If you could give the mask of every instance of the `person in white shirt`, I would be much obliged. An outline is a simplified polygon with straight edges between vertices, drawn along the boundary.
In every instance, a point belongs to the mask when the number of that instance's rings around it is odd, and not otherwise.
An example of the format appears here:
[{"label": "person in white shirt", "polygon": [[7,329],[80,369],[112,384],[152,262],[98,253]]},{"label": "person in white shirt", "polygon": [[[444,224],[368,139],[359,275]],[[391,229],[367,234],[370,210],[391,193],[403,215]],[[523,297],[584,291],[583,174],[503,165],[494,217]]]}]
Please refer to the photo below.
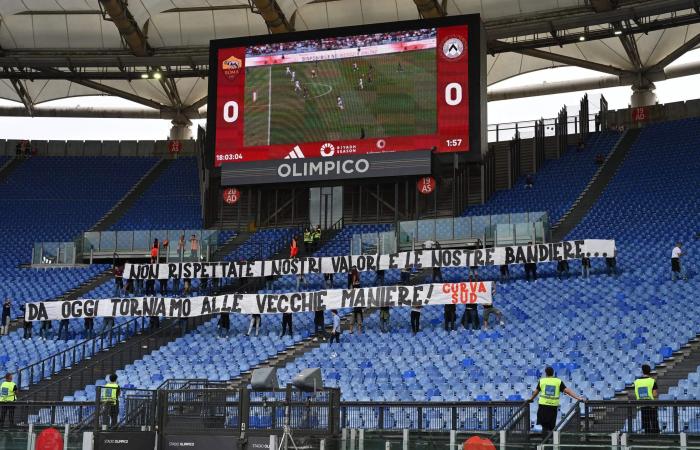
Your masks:
[{"label": "person in white shirt", "polygon": [[292,71],[291,73],[291,69],[288,65],[286,68],[286,70],[285,74],[287,75],[291,75]]},{"label": "person in white shirt", "polygon": [[683,269],[681,261],[681,257],[685,255],[682,251],[682,242],[677,242],[675,247],[672,250],[671,262],[672,274],[672,281],[676,281],[676,277],[684,279],[686,282],[688,279],[687,274]]},{"label": "person in white shirt", "polygon": [[295,85],[294,89],[296,93],[297,92],[301,91],[301,86],[299,80],[298,80],[296,82],[295,80]]},{"label": "person in white shirt", "polygon": [[362,90],[364,89],[364,84],[363,84],[364,82],[362,77],[360,77],[359,80],[359,89]]},{"label": "person in white shirt", "polygon": [[332,310],[333,325],[329,342],[331,345],[334,341],[339,344],[339,339],[341,331],[340,317],[337,310]]}]

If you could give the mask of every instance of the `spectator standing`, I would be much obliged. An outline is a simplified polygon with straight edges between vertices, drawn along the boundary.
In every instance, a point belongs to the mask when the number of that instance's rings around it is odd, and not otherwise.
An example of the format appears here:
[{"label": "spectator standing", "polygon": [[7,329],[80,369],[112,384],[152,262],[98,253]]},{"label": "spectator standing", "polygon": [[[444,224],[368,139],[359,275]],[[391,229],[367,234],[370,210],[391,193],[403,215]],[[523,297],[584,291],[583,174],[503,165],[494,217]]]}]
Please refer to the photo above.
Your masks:
[{"label": "spectator standing", "polygon": [[330,273],[325,273],[324,276],[325,285],[326,289],[332,289],[333,287],[334,278],[334,274]]},{"label": "spectator standing", "polygon": [[296,278],[296,291],[300,291],[302,287],[306,290],[307,285],[305,276],[303,273],[299,273]]},{"label": "spectator standing", "polygon": [[[26,339],[30,339],[32,338],[33,330],[33,322],[26,320],[24,320],[23,325],[23,338]],[[21,308],[22,315],[24,316],[25,311],[25,307],[24,304]]]},{"label": "spectator standing", "polygon": [[175,296],[179,296],[180,294],[180,281],[181,281],[179,272],[174,276],[172,286],[172,295]]},{"label": "spectator standing", "polygon": [[9,326],[11,319],[11,302],[10,298],[6,298],[3,303],[2,308],[2,312],[0,326],[0,335],[8,335]]},{"label": "spectator standing", "polygon": [[590,253],[586,253],[582,258],[581,260],[582,270],[582,277],[585,278],[589,278],[590,270],[591,266]]},{"label": "spectator standing", "polygon": [[379,318],[380,316],[380,328],[381,332],[385,333],[390,331],[390,314],[391,308],[387,306],[383,306],[385,307],[380,307]]},{"label": "spectator standing", "polygon": [[290,258],[296,258],[298,254],[298,247],[297,236],[293,236],[290,243]]},{"label": "spectator standing", "polygon": [[478,330],[480,327],[478,312],[478,308],[476,304],[467,304],[461,319],[462,326],[466,329]]},{"label": "spectator standing", "polygon": [[273,290],[274,286],[274,276],[270,275],[268,275],[264,277],[265,285],[265,289],[268,290]]},{"label": "spectator standing", "polygon": [[525,188],[529,189],[533,188],[534,184],[534,178],[532,174],[527,174],[525,182]]},{"label": "spectator standing", "polygon": [[360,288],[361,286],[361,280],[359,272],[356,266],[352,266],[351,270],[348,275],[348,288],[353,288],[351,289]]},{"label": "spectator standing", "polygon": [[86,340],[94,338],[94,318],[90,317],[85,317],[83,322],[84,326],[84,339]]},{"label": "spectator standing", "polygon": [[615,248],[612,255],[605,258],[607,273],[610,276],[617,276],[616,261],[617,251]]},{"label": "spectator standing", "polygon": [[413,335],[417,334],[420,330],[420,324],[421,308],[420,304],[415,306],[411,307],[410,319],[411,323],[411,328]]},{"label": "spectator standing", "polygon": [[[501,310],[493,306],[493,299],[492,304],[484,305],[483,318],[484,330],[488,330],[489,324],[489,320],[491,315],[495,315],[500,325],[504,326],[505,324]],[[495,298],[495,284],[492,293],[492,298]]]},{"label": "spectator standing", "polygon": [[560,279],[564,277],[565,274],[568,279],[569,275],[569,265],[568,260],[562,259],[557,262],[557,267],[556,269],[558,278]]},{"label": "spectator standing", "polygon": [[218,323],[217,322],[218,328],[218,332],[219,338],[223,338],[228,337],[230,328],[230,318],[228,312],[220,313]]},{"label": "spectator standing", "polygon": [[192,234],[190,239],[190,243],[191,259],[194,261],[199,261],[199,256],[200,244],[196,235],[197,234]]},{"label": "spectator standing", "polygon": [[[255,331],[255,336],[257,337],[259,333],[259,330],[261,322],[261,314],[252,314],[250,318],[249,327],[246,336],[248,336],[252,334],[253,328]],[[291,323],[290,325],[290,336],[291,334]],[[283,322],[283,327],[284,325],[284,320]]]},{"label": "spectator standing", "polygon": [[14,402],[16,402],[17,396],[19,389],[16,384],[12,381],[13,377],[11,373],[6,373],[4,380],[0,385],[0,428],[4,428],[7,420],[10,427],[14,426],[14,412],[15,407]]},{"label": "spectator standing", "polygon": [[340,318],[338,314],[338,311],[334,309],[332,312],[333,325],[329,342],[332,346],[333,341],[339,344],[339,339],[341,332],[341,325]]},{"label": "spectator standing", "polygon": [[293,335],[292,326],[292,313],[288,312],[282,314],[282,331],[280,337],[284,337],[288,330],[288,332],[290,337],[294,336]]},{"label": "spectator standing", "polygon": [[546,367],[545,372],[545,377],[541,378],[537,386],[528,402],[532,402],[539,394],[539,402],[537,414],[537,423],[542,426],[543,433],[547,433],[554,430],[560,401],[560,396],[562,392],[576,400],[583,401],[583,397],[579,396],[565,385],[561,379],[555,377],[554,371],[552,367]]},{"label": "spectator standing", "polygon": [[510,280],[509,264],[503,264],[501,265],[500,266],[500,278],[501,282],[506,282]]},{"label": "spectator standing", "polygon": [[46,340],[52,327],[52,324],[50,320],[45,320],[41,322],[40,333],[40,337],[44,340]]},{"label": "spectator standing", "polygon": [[[69,328],[69,319],[62,319],[59,323],[59,327],[58,332],[56,336],[56,340],[60,340],[63,335],[63,340],[68,340]],[[64,335],[65,332],[65,337]]]},{"label": "spectator standing", "polygon": [[184,260],[185,242],[185,238],[184,234],[181,234],[178,241],[177,252],[178,250],[178,257],[180,263]]},{"label": "spectator standing", "polygon": [[113,266],[113,271],[115,283],[113,297],[121,297],[123,294],[124,285],[123,284],[123,270],[124,270],[123,266],[118,263]]},{"label": "spectator standing", "polygon": [[380,269],[376,271],[376,285],[379,286],[383,286],[385,283],[385,271],[381,269]]},{"label": "spectator standing", "polygon": [[672,250],[671,262],[672,276],[672,281],[676,281],[677,277],[682,279],[686,281],[688,280],[687,274],[684,270],[682,264],[681,259],[684,254],[682,250],[682,242],[677,242],[675,246]]},{"label": "spectator standing", "polygon": [[153,243],[150,254],[151,258],[151,264],[155,264],[159,263],[159,258],[160,244],[158,239],[156,238]]},{"label": "spectator standing", "polygon": [[442,283],[443,281],[442,275],[440,267],[433,267],[432,270],[432,282],[435,283]]},{"label": "spectator standing", "polygon": [[114,327],[115,321],[114,317],[105,317],[103,322],[103,326],[101,331],[100,334],[103,334],[107,332],[107,331],[111,331]]},{"label": "spectator standing", "polygon": [[537,264],[533,262],[528,262],[530,263],[524,263],[525,277],[528,282],[532,279],[532,281],[538,280],[537,279]]},{"label": "spectator standing", "polygon": [[167,294],[168,283],[168,279],[166,278],[164,279],[159,279],[159,291],[161,296],[166,296]]},{"label": "spectator standing", "polygon": [[320,308],[314,311],[314,334],[316,335],[316,339],[321,338],[321,339],[329,337],[328,336],[325,330],[325,323],[324,310]]},{"label": "spectator standing", "polygon": [[405,267],[403,268],[402,268],[400,272],[401,284],[405,286],[406,285],[410,284],[410,282],[411,272],[409,268]]},{"label": "spectator standing", "polygon": [[445,331],[455,331],[456,315],[456,304],[452,303],[444,304],[444,325]]},{"label": "spectator standing", "polygon": [[356,327],[358,334],[362,334],[363,320],[363,312],[364,308],[360,307],[353,307],[352,312],[352,321],[351,325],[350,334],[353,334]]},{"label": "spectator standing", "polygon": [[478,266],[470,266],[469,268],[469,272],[468,277],[470,282],[477,281],[478,281]]}]

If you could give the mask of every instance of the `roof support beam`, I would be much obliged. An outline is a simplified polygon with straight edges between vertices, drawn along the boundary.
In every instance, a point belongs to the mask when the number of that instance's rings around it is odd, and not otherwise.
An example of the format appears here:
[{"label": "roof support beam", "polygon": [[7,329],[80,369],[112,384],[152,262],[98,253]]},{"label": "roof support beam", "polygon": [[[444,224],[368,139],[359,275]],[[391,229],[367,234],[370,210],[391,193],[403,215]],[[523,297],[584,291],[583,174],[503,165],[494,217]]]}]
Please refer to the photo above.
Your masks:
[{"label": "roof support beam", "polygon": [[[629,74],[632,73],[625,70],[614,66],[606,65],[572,57],[535,49],[523,49],[513,45],[511,51],[516,53],[547,60],[561,63],[567,65],[576,66],[600,72],[607,73],[618,76]],[[497,43],[500,45],[508,44],[500,41]]]},{"label": "roof support beam", "polygon": [[24,81],[17,79],[11,79],[12,86],[16,92],[24,106],[28,115],[32,117],[34,116],[34,103],[31,97],[27,91],[25,86]]},{"label": "roof support beam", "polygon": [[153,54],[153,51],[147,42],[146,36],[139,27],[136,21],[129,11],[124,0],[99,0],[99,4],[118,29],[120,34],[134,55],[139,56],[148,56]]},{"label": "roof support beam", "polygon": [[663,69],[684,54],[693,49],[700,43],[700,33],[699,33],[678,47],[657,63],[648,70],[652,72]]},{"label": "roof support beam", "polygon": [[596,12],[603,12],[610,11],[614,10],[617,6],[617,0],[590,0],[591,5]]},{"label": "roof support beam", "polygon": [[274,34],[295,31],[286,18],[283,12],[275,0],[249,0],[254,4],[255,8],[253,11],[259,13],[264,19],[269,31]]},{"label": "roof support beam", "polygon": [[414,0],[420,16],[422,18],[435,18],[444,17],[446,14],[444,9],[440,3],[436,0]]},{"label": "roof support beam", "polygon": [[[160,103],[150,99],[147,99],[131,93],[117,89],[107,85],[101,84],[91,80],[72,80],[72,82],[83,86],[88,87],[107,94],[112,95],[132,101],[154,109],[162,110],[170,108]],[[61,71],[53,69],[40,69],[40,71],[50,73],[57,76],[64,74],[64,78],[68,76],[68,75]]]},{"label": "roof support beam", "polygon": [[205,96],[196,101],[184,109],[183,112],[187,114],[192,113],[192,112],[197,113],[199,109],[203,106],[207,104],[208,100],[208,96],[205,95]]},{"label": "roof support beam", "polygon": [[[619,23],[613,24],[620,30],[624,33],[618,36],[620,40],[630,61],[637,71],[642,71],[643,65],[636,42],[635,38],[633,34],[624,34],[625,27],[622,22],[617,22]],[[626,24],[626,28],[629,29],[632,27],[627,19]]]}]

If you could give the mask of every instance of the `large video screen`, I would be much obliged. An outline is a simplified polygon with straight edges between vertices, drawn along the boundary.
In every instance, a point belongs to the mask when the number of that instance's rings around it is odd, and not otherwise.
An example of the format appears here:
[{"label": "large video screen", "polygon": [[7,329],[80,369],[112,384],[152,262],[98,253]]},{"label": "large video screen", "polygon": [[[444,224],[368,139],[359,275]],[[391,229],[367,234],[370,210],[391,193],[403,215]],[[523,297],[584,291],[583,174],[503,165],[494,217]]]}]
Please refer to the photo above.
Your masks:
[{"label": "large video screen", "polygon": [[430,21],[404,23],[388,24],[348,29],[329,30],[243,39],[212,41],[210,65],[209,131],[216,164],[308,158],[319,158],[426,150],[438,153],[470,151],[470,30],[466,18],[461,23],[447,22],[444,26]]}]

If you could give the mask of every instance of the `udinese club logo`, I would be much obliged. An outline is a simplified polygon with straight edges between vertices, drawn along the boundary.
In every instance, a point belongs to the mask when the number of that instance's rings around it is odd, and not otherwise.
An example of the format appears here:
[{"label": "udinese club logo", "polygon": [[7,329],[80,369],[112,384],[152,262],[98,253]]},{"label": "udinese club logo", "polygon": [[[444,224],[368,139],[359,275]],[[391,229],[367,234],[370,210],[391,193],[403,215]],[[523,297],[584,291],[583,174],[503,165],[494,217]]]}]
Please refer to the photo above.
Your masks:
[{"label": "udinese club logo", "polygon": [[451,61],[455,61],[459,59],[464,55],[466,46],[462,36],[448,36],[442,43],[441,48],[442,52],[442,56],[446,59]]}]

